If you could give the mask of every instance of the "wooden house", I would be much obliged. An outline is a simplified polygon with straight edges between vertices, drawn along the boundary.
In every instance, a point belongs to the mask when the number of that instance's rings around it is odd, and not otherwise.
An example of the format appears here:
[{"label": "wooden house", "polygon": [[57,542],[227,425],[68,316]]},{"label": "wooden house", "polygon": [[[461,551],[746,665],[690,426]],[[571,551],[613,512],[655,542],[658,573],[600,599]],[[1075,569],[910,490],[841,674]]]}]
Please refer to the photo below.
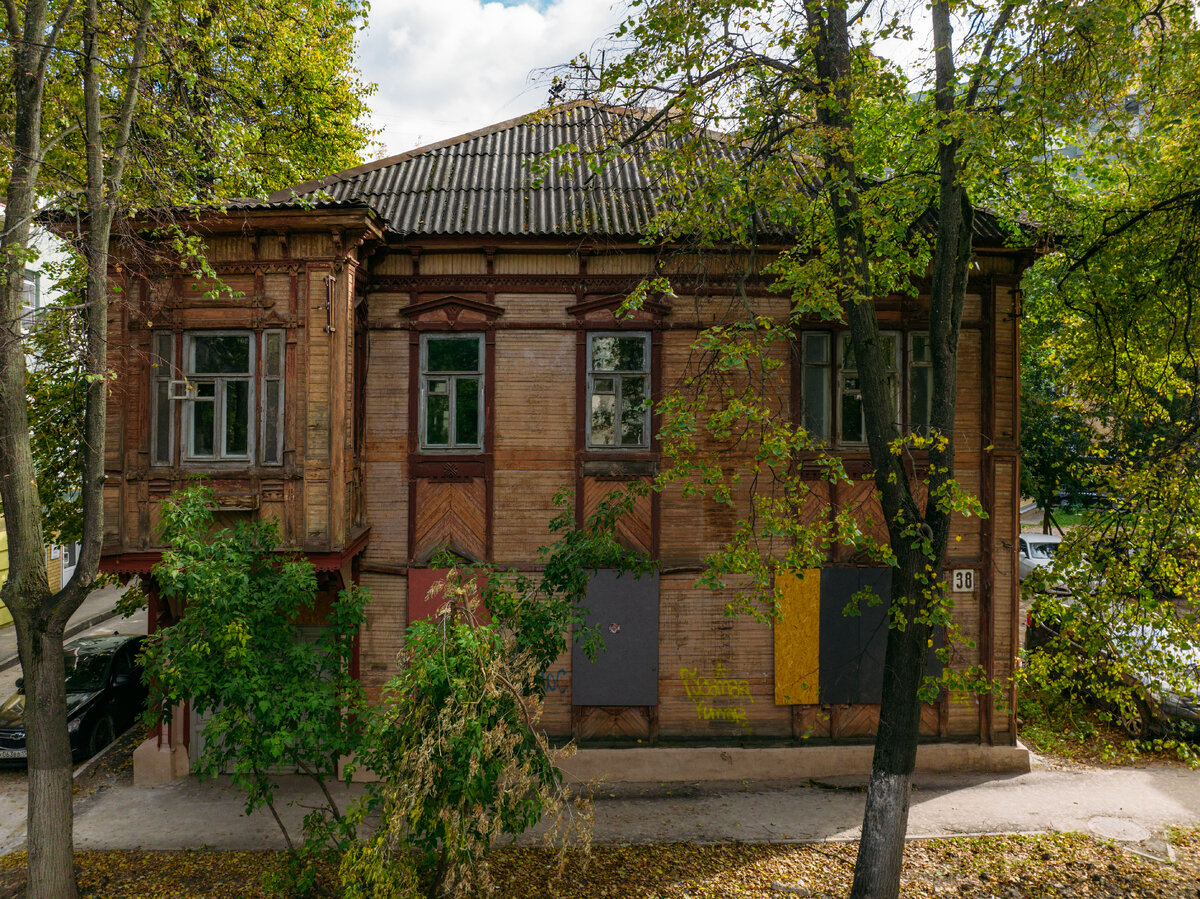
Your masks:
[{"label": "wooden house", "polygon": [[[328,595],[350,580],[370,589],[369,626],[360,634],[357,671],[376,690],[394,673],[406,625],[428,611],[429,561],[439,546],[472,560],[529,570],[547,536],[557,490],[568,488],[583,514],[615,485],[653,476],[659,463],[658,420],[642,407],[685,377],[697,330],[718,319],[735,289],[735,271],[703,260],[672,256],[641,241],[657,199],[655,186],[634,161],[616,162],[598,178],[531,177],[531,162],[561,143],[596,144],[611,113],[573,106],[540,121],[517,119],[206,215],[198,223],[212,266],[233,293],[221,293],[163,261],[151,267],[116,251],[109,347],[115,378],[109,406],[104,561],[107,570],[146,574],[157,559],[158,502],[200,473],[215,486],[223,518],[275,516],[285,542],[313,559]],[[622,538],[661,562],[656,576],[633,583],[601,574],[587,601],[613,652],[592,665],[567,652],[547,673],[544,725],[552,735],[590,741],[712,744],[868,743],[876,729],[881,656],[878,634],[837,620],[851,592],[888,575],[833,547],[824,570],[785,584],[785,619],[775,626],[724,614],[726,597],[695,585],[703,558],[730,538],[736,511],[669,490],[647,496],[622,524]],[[1029,256],[1006,247],[1004,234],[982,213],[961,340],[956,438],[959,479],[984,502],[987,518],[960,519],[946,567],[960,573],[956,621],[977,643],[953,664],[981,664],[998,679],[1009,678],[1017,650],[1018,280]],[[839,324],[817,323],[799,333],[785,376],[793,379],[791,414],[805,412],[858,475],[868,469]],[[927,741],[1014,745],[1014,707],[956,694],[926,707],[921,727]],[[877,310],[893,349],[905,416],[919,416],[925,376],[926,299],[881,299]],[[808,515],[873,504],[871,483],[832,487],[816,480]],[[674,294],[625,319],[614,314],[633,287],[651,273],[669,276]],[[751,278],[750,290],[766,312],[786,313],[788,300]],[[169,620],[174,611],[155,601],[151,626]]]}]

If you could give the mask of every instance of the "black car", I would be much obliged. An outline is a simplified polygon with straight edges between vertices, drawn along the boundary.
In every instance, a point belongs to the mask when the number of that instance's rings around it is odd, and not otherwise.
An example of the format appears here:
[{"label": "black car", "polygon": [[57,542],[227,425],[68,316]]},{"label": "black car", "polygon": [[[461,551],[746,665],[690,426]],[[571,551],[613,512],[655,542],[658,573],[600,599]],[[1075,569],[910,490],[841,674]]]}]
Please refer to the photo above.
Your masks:
[{"label": "black car", "polygon": [[[149,692],[142,681],[142,668],[137,659],[143,637],[114,634],[106,636],[80,638],[63,645],[64,654],[69,732],[73,758],[78,761],[94,756],[134,722],[142,712]],[[18,679],[16,693],[0,706],[0,762],[24,762],[26,755],[23,679]]]}]

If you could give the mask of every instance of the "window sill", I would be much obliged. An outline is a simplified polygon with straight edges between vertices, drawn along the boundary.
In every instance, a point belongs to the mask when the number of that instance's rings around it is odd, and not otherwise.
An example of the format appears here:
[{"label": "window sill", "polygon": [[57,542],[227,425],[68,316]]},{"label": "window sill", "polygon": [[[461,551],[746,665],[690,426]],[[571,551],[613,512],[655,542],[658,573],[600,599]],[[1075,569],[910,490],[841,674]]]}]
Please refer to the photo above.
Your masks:
[{"label": "window sill", "polygon": [[484,477],[486,473],[486,463],[485,454],[481,451],[468,454],[459,452],[433,453],[425,451],[413,455],[411,464],[413,477],[419,478],[443,480],[463,480]]},{"label": "window sill", "polygon": [[652,477],[658,474],[658,460],[654,458],[636,458],[626,456],[614,458],[604,458],[586,457],[582,460],[581,469],[582,475],[588,477],[625,479],[630,478]]}]

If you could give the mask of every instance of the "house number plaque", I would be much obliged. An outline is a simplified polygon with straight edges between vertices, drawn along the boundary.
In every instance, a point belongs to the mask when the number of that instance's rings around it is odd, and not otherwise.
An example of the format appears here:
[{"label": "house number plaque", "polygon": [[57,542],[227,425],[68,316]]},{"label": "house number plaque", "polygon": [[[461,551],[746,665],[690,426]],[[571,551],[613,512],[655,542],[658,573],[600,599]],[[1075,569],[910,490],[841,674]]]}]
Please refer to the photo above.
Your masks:
[{"label": "house number plaque", "polygon": [[971,569],[956,569],[952,571],[951,584],[951,588],[952,592],[961,593],[967,593],[974,592],[975,588],[975,570]]}]

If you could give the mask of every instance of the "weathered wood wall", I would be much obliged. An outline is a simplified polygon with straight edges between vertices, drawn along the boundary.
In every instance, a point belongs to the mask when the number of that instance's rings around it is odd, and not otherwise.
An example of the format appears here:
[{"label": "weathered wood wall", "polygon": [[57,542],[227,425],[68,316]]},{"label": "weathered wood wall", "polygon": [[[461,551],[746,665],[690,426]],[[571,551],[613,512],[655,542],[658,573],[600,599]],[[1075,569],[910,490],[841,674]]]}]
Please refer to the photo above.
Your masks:
[{"label": "weathered wood wall", "polygon": [[[363,645],[363,676],[375,690],[394,672],[402,634],[408,567],[423,565],[436,544],[501,566],[532,567],[537,547],[547,542],[555,492],[566,489],[585,514],[612,488],[645,475],[656,453],[589,453],[583,442],[584,341],[587,330],[652,330],[656,395],[682,381],[697,361],[691,344],[698,328],[719,318],[729,303],[728,283],[716,269],[678,258],[670,265],[681,286],[671,308],[650,308],[631,324],[613,318],[614,307],[640,277],[655,270],[655,258],[637,247],[577,248],[523,242],[464,250],[463,241],[424,241],[420,248],[396,247],[373,255],[365,279],[370,332],[365,445],[366,507],[373,534],[363,556],[364,581],[378,594]],[[694,586],[703,556],[723,546],[749,497],[741,495],[732,507],[683,496],[676,487],[642,500],[621,527],[622,541],[657,556],[663,564],[659,610],[659,701],[657,707],[573,708],[570,653],[550,667],[543,723],[553,733],[587,738],[778,738],[869,739],[879,718],[877,705],[835,706],[775,704],[773,627],[725,614],[726,597]],[[965,489],[983,498],[989,519],[957,518],[947,567],[979,571],[975,594],[958,594],[954,621],[978,646],[955,649],[954,665],[984,664],[997,678],[1011,675],[1015,607],[1017,324],[1014,303],[1018,259],[998,253],[981,257],[980,275],[973,280],[961,341],[956,441],[959,477]],[[436,457],[419,452],[415,431],[418,337],[425,330],[456,330],[488,333],[487,426],[483,453]],[[1012,715],[970,695],[955,695],[925,709],[921,731],[929,738],[1012,741]],[[803,512],[808,519],[829,515],[833,505],[854,508],[881,538],[885,533],[870,482],[834,486],[816,480]],[[924,314],[920,301],[883,300],[879,305],[882,328],[920,329]],[[843,547],[831,548],[830,565],[862,563]],[[784,313],[787,302],[764,294],[757,299],[765,312]],[[867,473],[865,454],[849,454],[846,463],[855,475]],[[706,282],[699,293],[682,289],[699,270]],[[785,382],[777,411],[787,415]]]},{"label": "weathered wood wall", "polygon": [[[232,294],[208,296],[211,286],[163,266],[150,271],[118,258],[109,333],[115,370],[108,426],[105,551],[116,570],[143,570],[157,548],[158,502],[199,474],[210,481],[226,514],[278,517],[284,541],[348,576],[350,555],[358,553],[359,582],[371,590],[370,623],[360,637],[359,671],[374,692],[394,673],[410,611],[409,570],[426,567],[438,548],[502,566],[532,569],[563,490],[584,516],[614,487],[652,477],[660,450],[594,452],[585,447],[586,335],[590,330],[650,332],[653,395],[659,397],[695,373],[697,330],[730,314],[735,259],[672,258],[664,267],[644,248],[514,240],[486,247],[463,239],[426,239],[418,247],[388,242],[363,212],[313,211],[222,219],[209,239],[209,260]],[[750,500],[743,482],[730,506],[683,496],[677,487],[641,498],[619,527],[622,542],[659,558],[657,706],[573,707],[571,654],[566,652],[549,670],[543,723],[553,734],[598,738],[868,740],[878,720],[878,706],[777,702],[773,626],[726,614],[727,597],[694,585],[706,554],[722,548]],[[955,648],[954,665],[982,664],[995,678],[1009,679],[1016,647],[1018,454],[1018,256],[981,252],[963,322],[955,435],[959,481],[985,504],[987,519],[956,518],[947,567],[979,571],[975,593],[957,595],[954,622],[977,645]],[[183,333],[216,328],[286,331],[284,449],[282,465],[201,465],[174,458],[169,466],[151,464],[151,335],[167,329],[181,348]],[[433,332],[485,334],[483,448],[473,453],[421,452],[417,433],[420,335]],[[926,709],[921,725],[927,737],[1007,742],[1015,740],[1011,691],[1007,710],[972,695],[954,695]],[[847,507],[878,537],[886,536],[862,452],[845,454],[854,483],[831,485],[815,477],[801,514],[810,521]],[[642,276],[661,270],[672,276],[677,294],[670,306],[653,301],[630,320],[617,320],[613,311]],[[927,312],[921,300],[890,298],[877,302],[882,328],[921,329]],[[789,415],[792,370],[789,348],[779,345],[775,414]],[[759,285],[753,300],[763,314],[786,315],[787,302]],[[847,547],[832,546],[827,565],[866,564]],[[724,460],[731,471],[744,462],[745,446]]]}]

